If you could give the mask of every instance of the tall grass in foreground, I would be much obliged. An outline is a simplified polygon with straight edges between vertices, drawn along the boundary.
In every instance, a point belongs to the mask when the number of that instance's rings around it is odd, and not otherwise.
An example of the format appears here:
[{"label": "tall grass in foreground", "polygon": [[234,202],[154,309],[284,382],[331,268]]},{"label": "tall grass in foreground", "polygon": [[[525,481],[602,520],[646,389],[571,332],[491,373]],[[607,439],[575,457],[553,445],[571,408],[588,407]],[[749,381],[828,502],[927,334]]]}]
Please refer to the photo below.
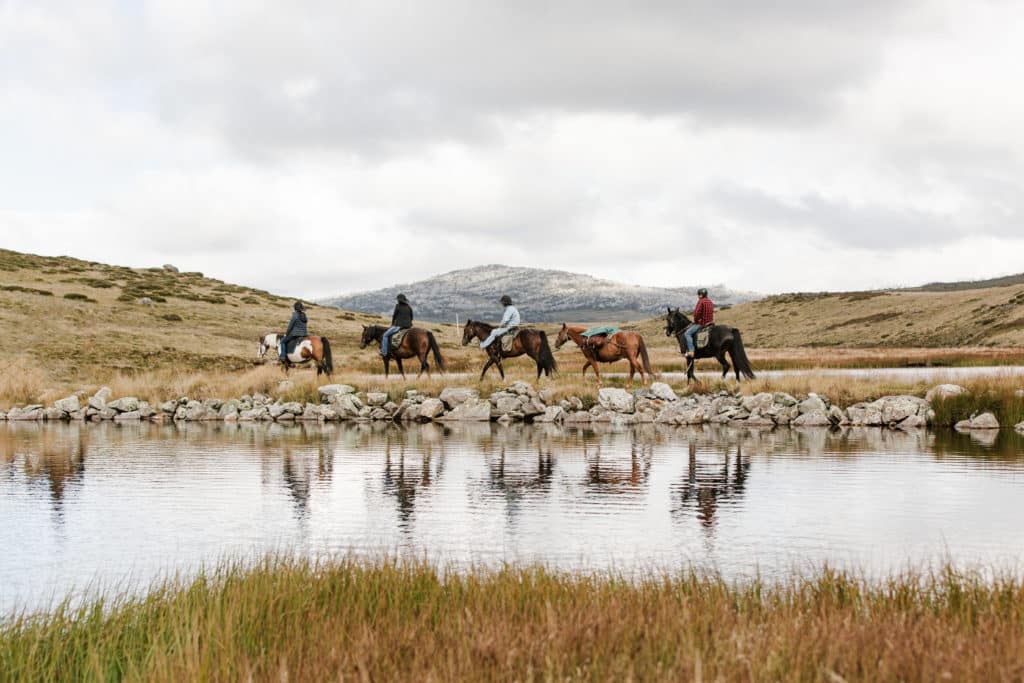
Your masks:
[{"label": "tall grass in foreground", "polygon": [[188,582],[169,582],[143,597],[122,596],[74,607],[64,604],[45,614],[11,616],[0,623],[0,673],[11,680],[603,680],[834,680],[1020,680],[1024,673],[1024,583],[1014,578],[989,579],[948,569],[872,582],[826,568],[812,578],[796,578],[777,584],[759,580],[735,584],[695,573],[653,574],[635,581],[608,574],[575,575],[534,567],[449,573],[421,563],[268,559],[254,568],[227,563]]}]

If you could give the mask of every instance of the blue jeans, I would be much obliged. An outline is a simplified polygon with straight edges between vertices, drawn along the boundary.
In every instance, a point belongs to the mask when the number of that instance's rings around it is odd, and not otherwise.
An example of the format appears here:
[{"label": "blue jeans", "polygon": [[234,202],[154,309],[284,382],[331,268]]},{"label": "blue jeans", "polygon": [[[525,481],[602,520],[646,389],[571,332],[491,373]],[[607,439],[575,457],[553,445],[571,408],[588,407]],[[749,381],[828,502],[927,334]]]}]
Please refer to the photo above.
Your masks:
[{"label": "blue jeans", "polygon": [[484,341],[480,343],[480,348],[485,349],[497,339],[508,331],[508,328],[499,327],[492,330],[488,337]]},{"label": "blue jeans", "polygon": [[280,343],[280,360],[284,362],[287,358],[287,346],[291,340],[296,339],[301,339],[298,337],[283,337]]},{"label": "blue jeans", "polygon": [[693,323],[684,330],[684,336],[689,353],[694,353],[695,349],[695,335],[705,326]]},{"label": "blue jeans", "polygon": [[391,326],[382,336],[381,348],[380,352],[382,356],[387,356],[389,352],[389,344],[391,336],[398,332],[401,328],[397,326]]}]

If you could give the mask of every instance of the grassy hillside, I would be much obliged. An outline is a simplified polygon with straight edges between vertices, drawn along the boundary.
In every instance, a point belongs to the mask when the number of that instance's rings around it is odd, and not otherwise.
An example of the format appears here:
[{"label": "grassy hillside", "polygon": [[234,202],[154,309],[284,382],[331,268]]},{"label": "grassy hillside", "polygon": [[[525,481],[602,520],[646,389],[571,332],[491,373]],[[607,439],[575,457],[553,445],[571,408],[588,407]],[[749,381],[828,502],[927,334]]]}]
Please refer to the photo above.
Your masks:
[{"label": "grassy hillside", "polygon": [[[167,388],[193,386],[177,380],[188,372],[208,382],[217,375],[236,386],[238,377],[253,370],[258,335],[285,328],[293,300],[192,273],[175,273],[162,268],[134,269],[61,257],[39,257],[0,249],[0,396],[5,404],[36,400],[40,394],[89,388],[99,383],[161,375],[160,386]],[[940,362],[945,364],[1022,362],[1024,352],[1024,284],[959,291],[912,291],[782,295],[721,310],[718,320],[741,328],[755,368],[846,366],[872,367]],[[380,363],[372,349],[358,350],[361,325],[385,322],[380,317],[309,304],[310,332],[330,337],[340,380],[367,383],[367,373],[380,373]],[[680,371],[683,366],[675,340],[665,337],[661,318],[620,324],[645,333],[655,371]],[[432,323],[451,371],[477,373],[485,358],[477,348],[461,346],[461,330]],[[556,354],[564,378],[579,374],[581,356],[571,344]],[[533,379],[532,362],[522,359],[506,360],[506,369],[514,379]],[[279,370],[250,377],[261,386],[280,378]],[[559,325],[544,323],[553,343]],[[820,346],[843,347],[821,355]],[[624,362],[604,369],[624,372]],[[701,367],[710,370],[717,364],[704,360]]]}]

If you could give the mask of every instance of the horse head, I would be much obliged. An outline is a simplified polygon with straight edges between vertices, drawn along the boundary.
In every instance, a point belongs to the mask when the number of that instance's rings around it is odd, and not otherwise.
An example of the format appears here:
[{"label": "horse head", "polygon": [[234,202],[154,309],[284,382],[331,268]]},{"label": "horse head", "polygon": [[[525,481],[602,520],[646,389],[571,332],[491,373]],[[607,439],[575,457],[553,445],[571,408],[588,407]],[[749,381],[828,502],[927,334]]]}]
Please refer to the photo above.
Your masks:
[{"label": "horse head", "polygon": [[462,346],[466,346],[476,335],[474,327],[476,323],[470,319],[467,319],[463,333],[462,342]]},{"label": "horse head", "polygon": [[569,340],[569,334],[567,324],[563,323],[556,340],[555,345],[555,349],[558,350]]},{"label": "horse head", "polygon": [[257,360],[263,360],[267,352],[276,345],[276,335],[272,333],[267,334],[259,337],[259,343],[257,355]]},{"label": "horse head", "polygon": [[374,334],[376,326],[370,326],[362,325],[362,332],[360,344],[360,349],[365,349],[370,343],[374,341]]},{"label": "horse head", "polygon": [[666,315],[666,325],[665,332],[666,336],[673,336],[677,335],[688,327],[690,323],[689,319],[677,308],[673,310],[670,306]]}]

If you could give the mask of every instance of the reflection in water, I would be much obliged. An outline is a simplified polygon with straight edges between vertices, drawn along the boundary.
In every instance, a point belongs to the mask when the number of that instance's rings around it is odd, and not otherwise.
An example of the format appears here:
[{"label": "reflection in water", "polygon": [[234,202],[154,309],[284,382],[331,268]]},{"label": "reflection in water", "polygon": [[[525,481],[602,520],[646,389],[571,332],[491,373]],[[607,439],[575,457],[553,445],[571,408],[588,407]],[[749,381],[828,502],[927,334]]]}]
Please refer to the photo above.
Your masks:
[{"label": "reflection in water", "polygon": [[730,576],[784,574],[796,563],[885,568],[938,557],[996,562],[1024,557],[1024,530],[1018,522],[1024,488],[1024,438],[1006,429],[979,437],[945,430],[904,432],[871,428],[770,430],[726,427],[590,426],[583,428],[489,424],[417,425],[137,424],[51,425],[0,423],[0,607],[25,595],[64,590],[73,584],[191,567],[232,554],[249,555],[285,547],[305,552],[407,552],[455,562],[539,561],[565,567],[710,563]]}]

